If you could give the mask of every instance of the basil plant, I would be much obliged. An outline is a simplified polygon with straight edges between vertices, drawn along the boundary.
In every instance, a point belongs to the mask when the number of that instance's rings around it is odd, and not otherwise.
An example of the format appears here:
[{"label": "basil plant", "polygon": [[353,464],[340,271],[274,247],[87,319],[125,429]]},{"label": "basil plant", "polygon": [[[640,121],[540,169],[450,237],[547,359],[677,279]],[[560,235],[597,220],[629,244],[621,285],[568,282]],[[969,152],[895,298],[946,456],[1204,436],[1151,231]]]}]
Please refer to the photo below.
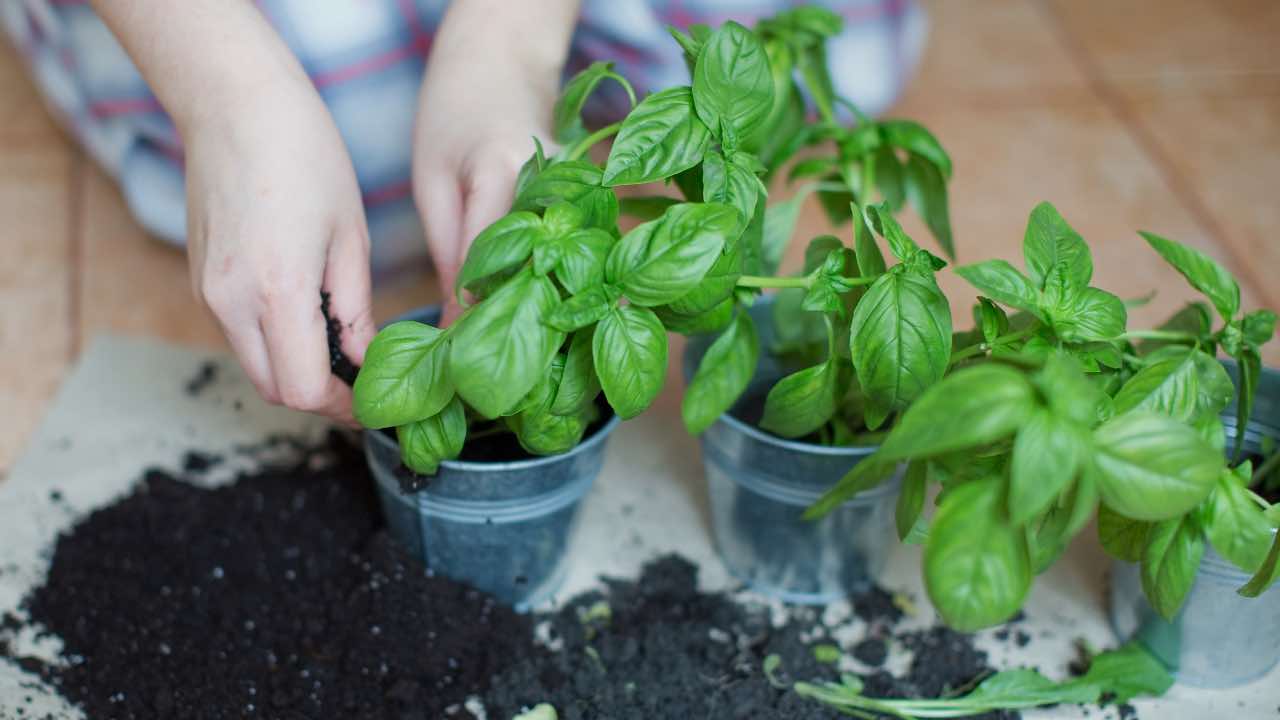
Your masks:
[{"label": "basil plant", "polygon": [[[1238,283],[1224,268],[1201,252],[1146,232],[1145,241],[1210,301],[1191,304],[1157,330],[1127,330],[1126,304],[1113,294],[1090,285],[1094,267],[1087,244],[1047,202],[1032,211],[1023,243],[1025,272],[1000,259],[959,267],[956,271],[982,293],[973,309],[976,329],[958,336],[946,378],[921,393],[901,415],[879,449],[808,511],[818,516],[907,463],[895,517],[900,538],[924,545],[924,574],[931,601],[951,626],[968,631],[1004,621],[1017,612],[1035,576],[1049,567],[1096,513],[1100,543],[1114,557],[1141,564],[1142,588],[1155,609],[1168,619],[1175,616],[1191,587],[1207,544],[1253,578],[1239,592],[1256,596],[1280,576],[1280,508],[1261,497],[1262,478],[1241,455],[1240,439],[1247,423],[1261,367],[1259,347],[1273,337],[1277,316],[1268,309],[1242,313]],[[1229,448],[1221,417],[1235,394],[1237,439]],[[1216,355],[1220,350],[1236,359],[1241,380],[1236,388]],[[931,520],[922,514],[930,486],[941,487]]]},{"label": "basil plant", "polygon": [[[692,84],[664,89],[635,102],[632,86],[607,63],[595,63],[570,80],[554,110],[555,138],[565,149],[547,158],[540,145],[518,176],[512,209],[476,236],[457,279],[457,296],[472,303],[447,329],[403,321],[384,328],[371,344],[354,389],[356,418],[369,429],[396,428],[404,465],[421,474],[433,474],[441,461],[459,456],[467,436],[509,430],[530,454],[554,454],[573,448],[603,409],[598,396],[623,420],[647,409],[663,387],[668,359],[668,332],[718,334],[689,385],[681,413],[690,432],[701,432],[738,400],[754,372],[759,348],[748,307],[766,287],[787,290],[778,312],[796,316],[784,350],[804,362],[768,393],[762,426],[780,435],[849,442],[881,425],[946,373],[953,338],[949,308],[933,277],[945,263],[904,235],[893,215],[910,202],[932,230],[945,253],[952,251],[946,189],[951,162],[932,134],[913,122],[871,121],[834,93],[827,67],[825,40],[841,31],[841,18],[828,10],[803,6],[762,21],[752,30],[734,22],[671,32],[689,63]],[[828,235],[810,242],[802,275],[776,274],[805,196],[816,192],[836,220],[854,220],[853,248]],[[589,133],[579,117],[588,98],[604,83],[619,83],[634,103],[624,120]],[[809,183],[792,199],[769,207],[766,180],[790,163],[793,177]],[[617,196],[618,187],[671,182],[682,196]],[[588,159],[591,146],[616,135],[603,165]],[[644,221],[624,235],[617,225],[622,213]],[[896,263],[889,267],[875,236],[884,238]],[[818,118],[808,119],[804,95],[812,99]],[[848,106],[853,121],[842,122],[839,107]],[[813,149],[802,162],[788,163],[805,148]]]}]

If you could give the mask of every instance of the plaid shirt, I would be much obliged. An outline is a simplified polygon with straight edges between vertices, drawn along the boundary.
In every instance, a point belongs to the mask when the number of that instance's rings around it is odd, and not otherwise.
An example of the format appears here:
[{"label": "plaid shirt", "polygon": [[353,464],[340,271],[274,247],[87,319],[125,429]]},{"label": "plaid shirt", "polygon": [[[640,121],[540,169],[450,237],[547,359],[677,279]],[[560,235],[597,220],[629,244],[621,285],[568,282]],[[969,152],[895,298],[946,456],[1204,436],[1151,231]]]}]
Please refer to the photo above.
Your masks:
[{"label": "plaid shirt", "polygon": [[[260,9],[297,56],[323,97],[348,147],[368,212],[375,267],[388,267],[423,251],[422,230],[411,200],[409,151],[416,100],[427,54],[448,0],[257,0]],[[120,45],[84,0],[0,0],[0,19],[58,117],[104,168],[119,181],[129,206],[143,226],[160,237],[180,244],[185,234],[182,146],[175,128]],[[798,2],[794,0],[585,0],[565,73],[572,73],[598,59],[613,60],[640,92],[688,82],[680,51],[665,30],[666,25],[717,24],[731,17],[747,24]],[[925,18],[912,0],[822,0],[846,19],[846,31],[831,42],[829,57],[840,92],[871,112],[883,111],[899,93],[921,50]],[[619,114],[626,98],[603,91],[587,111],[598,118]]]}]

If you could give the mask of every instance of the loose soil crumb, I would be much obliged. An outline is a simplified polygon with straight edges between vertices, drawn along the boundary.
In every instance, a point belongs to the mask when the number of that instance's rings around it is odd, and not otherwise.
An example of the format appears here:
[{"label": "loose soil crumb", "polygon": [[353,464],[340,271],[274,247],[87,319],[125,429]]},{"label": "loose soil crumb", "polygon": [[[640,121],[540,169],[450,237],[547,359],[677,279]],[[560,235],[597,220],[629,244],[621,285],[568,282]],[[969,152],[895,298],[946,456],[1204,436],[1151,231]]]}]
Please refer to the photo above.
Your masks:
[{"label": "loose soil crumb", "polygon": [[326,291],[321,291],[321,311],[326,323],[328,346],[332,373],[348,385],[353,385],[359,370],[351,361],[342,349],[342,341],[343,327],[339,318],[333,317],[330,313],[330,294]]},{"label": "loose soil crumb", "polygon": [[187,380],[184,386],[186,394],[193,397],[198,397],[210,386],[216,382],[219,369],[216,363],[212,361],[204,361],[199,366],[194,375]]},{"label": "loose soil crumb", "polygon": [[397,718],[440,718],[487,687],[488,679],[513,657],[529,654],[530,621],[479,592],[442,578],[427,577],[421,565],[394,546],[383,531],[362,454],[336,435],[325,449],[313,450],[301,464],[264,469],[219,489],[197,488],[163,471],[149,471],[136,493],[88,516],[57,542],[48,579],[24,602],[32,620],[63,640],[67,666],[46,666],[30,658],[17,658],[18,664],[41,675],[93,718]]}]

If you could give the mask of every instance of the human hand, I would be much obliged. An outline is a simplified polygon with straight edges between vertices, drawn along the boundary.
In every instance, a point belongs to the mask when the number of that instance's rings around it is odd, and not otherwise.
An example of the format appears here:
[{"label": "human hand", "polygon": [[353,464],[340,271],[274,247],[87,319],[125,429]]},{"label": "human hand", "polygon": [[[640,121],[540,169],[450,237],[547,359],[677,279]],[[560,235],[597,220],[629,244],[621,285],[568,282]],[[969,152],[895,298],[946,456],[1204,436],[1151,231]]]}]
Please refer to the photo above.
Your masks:
[{"label": "human hand", "polygon": [[533,137],[538,137],[549,155],[556,151],[550,142],[551,118],[569,38],[577,12],[577,0],[524,4],[496,3],[491,0],[470,0],[452,4],[437,34],[422,87],[414,133],[413,174],[416,204],[424,222],[429,250],[446,292],[445,323],[457,315],[455,280],[471,241],[478,233],[509,210],[519,169],[535,150]]},{"label": "human hand", "polygon": [[330,314],[342,323],[341,349],[359,366],[375,331],[371,311],[369,241],[360,192],[351,163],[340,136],[319,96],[306,82],[286,82],[242,100],[225,111],[203,117],[192,127],[184,128],[187,151],[188,256],[194,293],[212,310],[250,379],[265,400],[353,424],[350,389],[331,372],[325,320],[320,309],[320,291],[330,292]]}]

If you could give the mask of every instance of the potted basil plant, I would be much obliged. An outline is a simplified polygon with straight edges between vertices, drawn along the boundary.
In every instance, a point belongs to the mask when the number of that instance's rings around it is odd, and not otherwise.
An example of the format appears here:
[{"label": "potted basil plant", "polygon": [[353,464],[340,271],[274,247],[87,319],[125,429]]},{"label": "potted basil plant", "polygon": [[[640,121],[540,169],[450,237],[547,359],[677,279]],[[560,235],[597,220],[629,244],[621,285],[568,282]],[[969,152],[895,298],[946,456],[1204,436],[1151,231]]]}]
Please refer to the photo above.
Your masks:
[{"label": "potted basil plant", "polygon": [[[1212,612],[1213,642],[1224,647],[1254,647],[1247,635],[1274,633],[1280,571],[1279,510],[1245,455],[1264,442],[1255,433],[1226,431],[1222,417],[1229,409],[1232,428],[1249,428],[1262,374],[1259,348],[1273,336],[1276,317],[1270,310],[1241,311],[1239,285],[1223,267],[1196,249],[1144,232],[1147,243],[1210,300],[1220,319],[1215,331],[1203,306],[1192,306],[1156,330],[1128,330],[1126,306],[1118,297],[1090,285],[1093,267],[1088,245],[1049,204],[1034,209],[1024,238],[1025,272],[1000,259],[960,267],[956,271],[983,293],[974,309],[976,329],[967,334],[944,379],[923,393],[901,414],[879,449],[808,511],[814,517],[881,482],[898,463],[909,463],[895,515],[901,537],[924,544],[924,575],[929,596],[947,624],[971,631],[1006,620],[1019,610],[1035,575],[1051,567],[1070,541],[1096,515],[1102,547],[1118,559],[1139,564],[1136,582],[1152,611],[1182,634],[1169,643],[1149,642],[1150,649],[1176,669],[1186,655],[1179,642],[1203,647],[1205,620],[1184,614]],[[1212,604],[1234,607],[1235,593],[1261,597],[1247,614],[1258,622],[1225,623]],[[1264,652],[1249,651],[1249,673],[1227,667],[1228,682],[1263,672],[1278,660],[1276,642]],[[1220,350],[1236,359],[1239,380],[1235,384],[1215,355]],[[924,513],[929,487],[941,488],[931,519]],[[1223,590],[1227,564],[1235,567],[1236,582]],[[1128,635],[1132,625],[1117,623]]]},{"label": "potted basil plant", "polygon": [[[846,317],[843,296],[879,280],[920,290],[911,307],[939,314],[936,342],[950,348],[950,317],[931,275],[942,263],[898,233],[890,239],[903,267],[864,273],[847,248],[816,241],[817,269],[801,278],[774,275],[778,259],[795,221],[798,203],[769,214],[764,180],[803,147],[834,139],[841,156],[813,170],[832,176],[816,190],[833,203],[846,201],[862,182],[872,182],[871,157],[883,158],[882,193],[924,193],[927,218],[945,214],[945,156],[929,134],[910,122],[840,126],[826,66],[824,40],[840,31],[840,18],[826,9],[800,7],[761,22],[754,31],[734,22],[673,32],[690,65],[692,84],[658,90],[636,103],[622,121],[587,133],[580,110],[602,82],[617,82],[634,98],[630,84],[605,62],[590,66],[568,82],[555,109],[556,139],[565,149],[550,158],[539,148],[521,170],[511,211],[476,236],[460,271],[455,291],[470,303],[456,323],[440,329],[429,312],[387,326],[373,340],[355,385],[355,417],[368,429],[366,444],[393,531],[433,568],[516,602],[535,602],[553,589],[564,566],[565,542],[577,502],[599,470],[603,438],[616,423],[644,412],[664,386],[669,333],[719,332],[723,338],[693,376],[684,417],[694,431],[707,427],[737,400],[754,370],[741,360],[755,353],[748,307],[763,288],[804,288],[807,303],[820,303],[833,323]],[[885,343],[874,360],[886,369],[867,389],[883,416],[908,401],[914,389],[891,390],[891,343]],[[781,420],[803,436],[803,381],[791,380]],[[621,203],[615,188],[661,181],[675,183],[684,197],[633,196]],[[805,375],[830,391],[850,387],[834,356]],[[794,75],[799,73],[822,116],[810,123]],[[615,134],[606,162],[593,163],[587,151]],[[924,181],[905,180],[916,157],[930,158]],[[874,246],[860,207],[845,213],[858,217],[862,243]],[[645,221],[623,234],[617,221],[623,211]],[[930,372],[942,371],[931,345]]]}]

